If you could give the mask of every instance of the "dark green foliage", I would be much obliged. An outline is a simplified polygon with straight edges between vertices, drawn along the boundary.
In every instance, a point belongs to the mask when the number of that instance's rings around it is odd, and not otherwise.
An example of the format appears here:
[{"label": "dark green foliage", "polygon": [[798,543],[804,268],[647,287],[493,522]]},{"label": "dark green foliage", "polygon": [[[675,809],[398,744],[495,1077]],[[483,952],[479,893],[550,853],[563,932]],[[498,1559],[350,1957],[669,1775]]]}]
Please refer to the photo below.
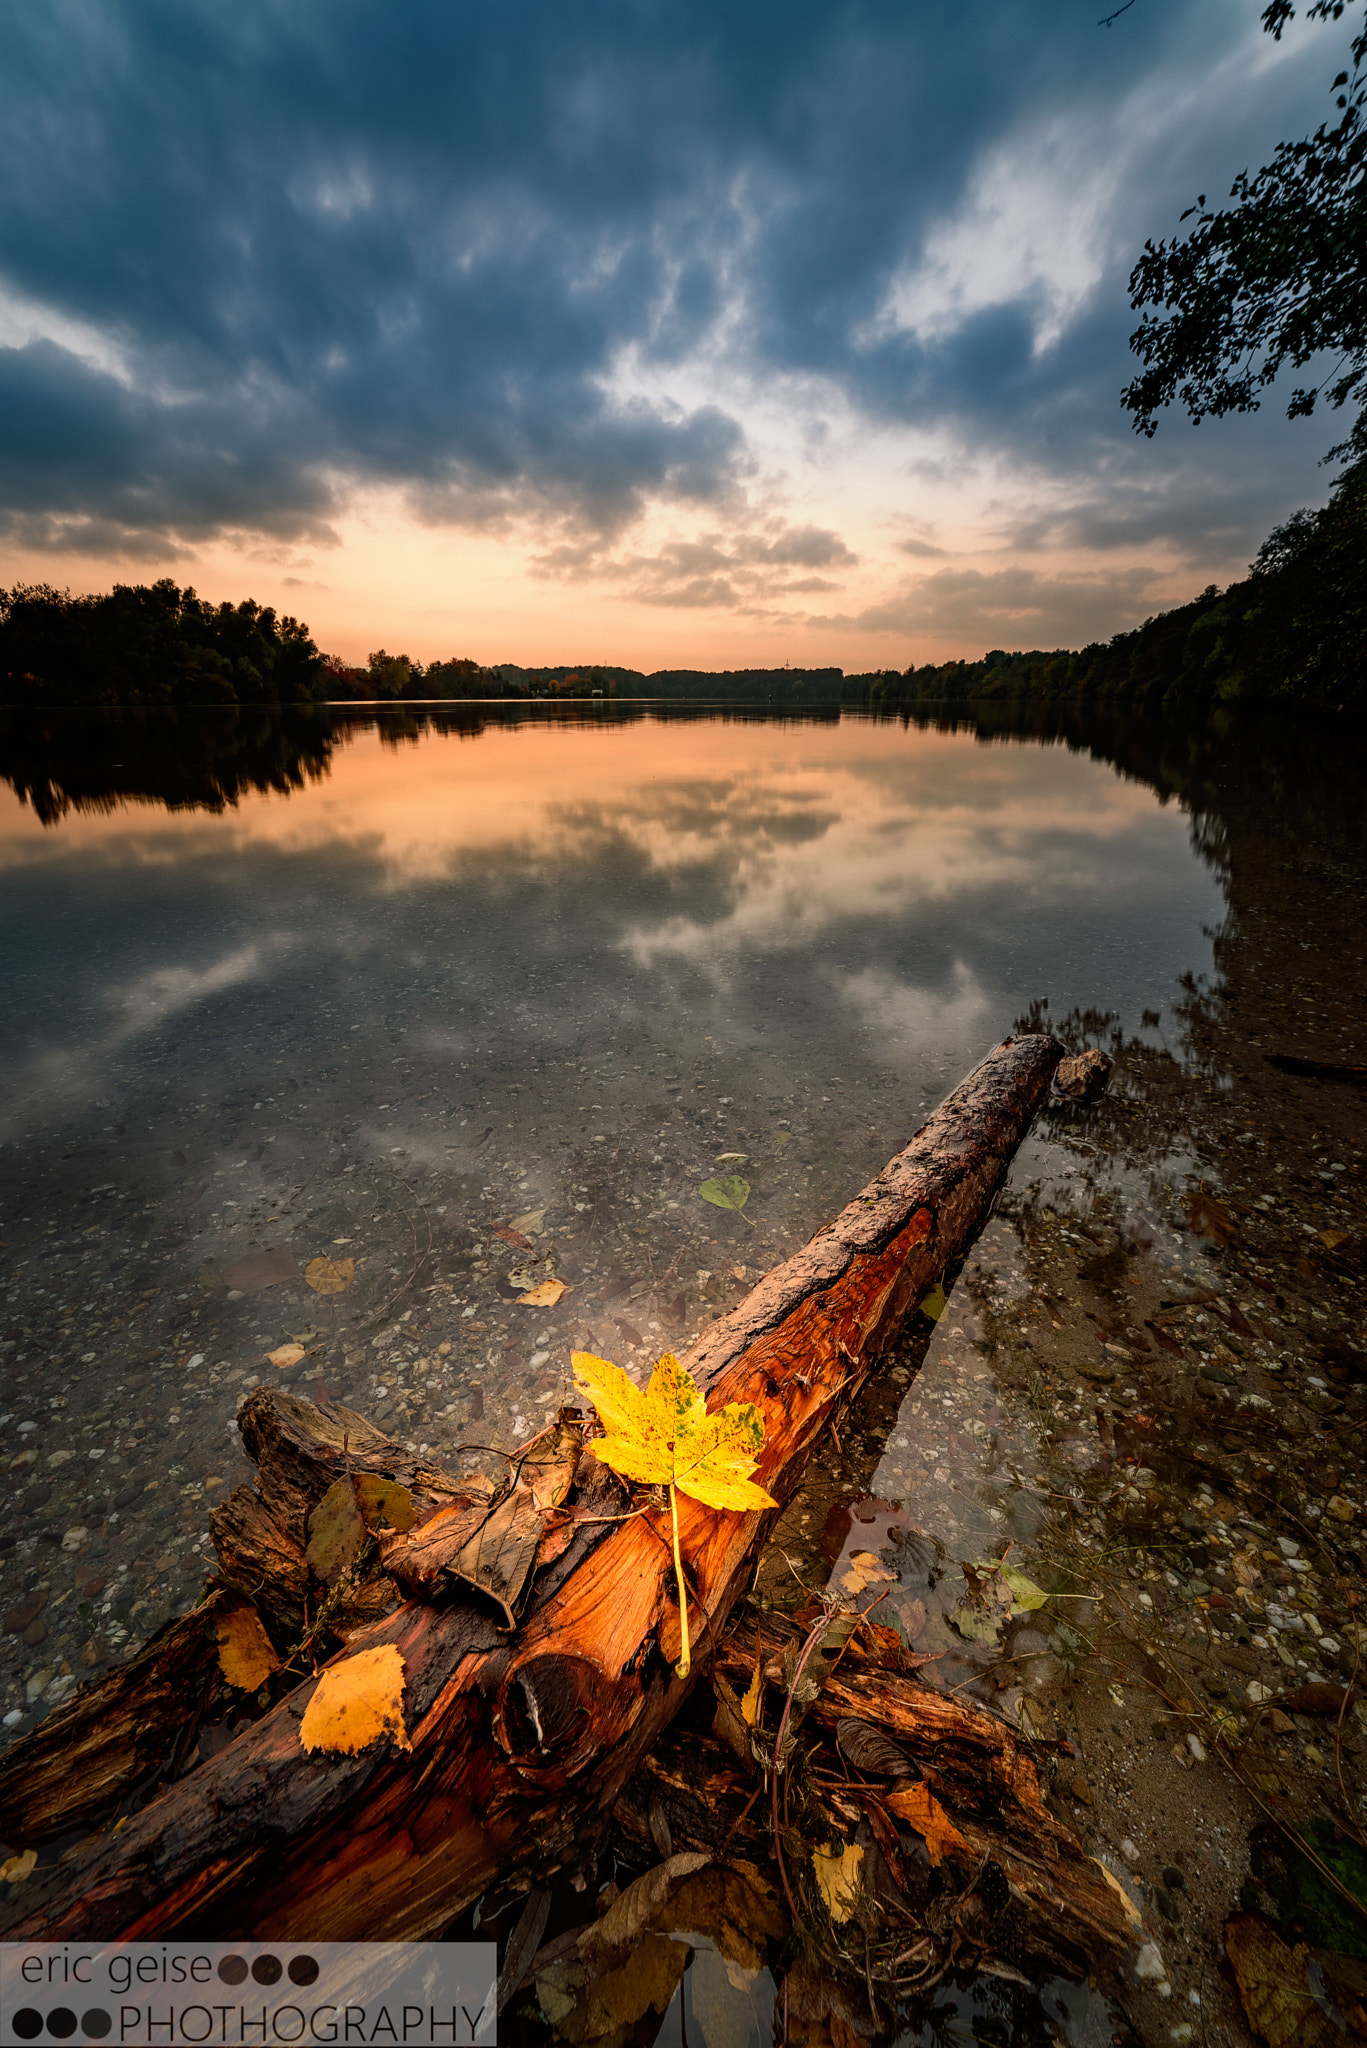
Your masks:
[{"label": "dark green foliage", "polygon": [[[1338,118],[1302,141],[1282,143],[1256,177],[1242,172],[1231,189],[1232,209],[1209,210],[1203,194],[1182,219],[1197,218],[1185,236],[1147,244],[1129,282],[1133,309],[1155,308],[1166,317],[1145,317],[1130,344],[1147,368],[1122,394],[1140,432],[1154,434],[1158,410],[1180,399],[1192,420],[1258,409],[1259,395],[1285,368],[1323,367],[1319,382],[1292,391],[1287,415],[1308,416],[1325,393],[1332,407],[1361,406],[1367,387],[1367,51],[1366,27],[1352,42],[1353,73],[1341,72],[1334,81]],[[1270,0],[1263,25],[1276,37],[1295,12],[1292,0]],[[1367,416],[1362,411],[1337,453],[1367,454]],[[1349,0],[1315,0],[1309,15],[1337,21]]]},{"label": "dark green foliage", "polygon": [[11,705],[292,705],[320,700],[325,694],[325,663],[303,623],[248,600],[214,606],[165,578],[151,586],[117,585],[111,593],[77,598],[46,586],[20,586],[0,593],[0,699]]},{"label": "dark green foliage", "polygon": [[957,662],[845,679],[846,701],[891,711],[959,700],[1029,699],[1084,708],[1201,714],[1227,705],[1367,712],[1367,593],[1361,567],[1367,559],[1367,461],[1366,457],[1346,471],[1323,510],[1298,513],[1265,542],[1248,578],[1221,591],[1212,585],[1191,603],[1154,617],[1137,629],[1076,651],[989,653],[981,662]]}]

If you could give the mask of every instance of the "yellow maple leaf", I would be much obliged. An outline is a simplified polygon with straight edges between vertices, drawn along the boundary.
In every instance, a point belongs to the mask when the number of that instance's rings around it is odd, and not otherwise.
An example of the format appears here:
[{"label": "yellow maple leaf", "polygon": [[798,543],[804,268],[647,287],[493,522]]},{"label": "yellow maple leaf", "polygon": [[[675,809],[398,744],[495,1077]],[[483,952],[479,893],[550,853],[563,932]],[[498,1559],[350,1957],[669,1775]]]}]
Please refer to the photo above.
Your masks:
[{"label": "yellow maple leaf", "polygon": [[742,1512],[776,1506],[771,1496],[751,1478],[764,1442],[763,1420],[753,1403],[733,1403],[710,1415],[694,1379],[672,1354],[664,1354],[655,1365],[648,1388],[643,1393],[622,1369],[592,1354],[575,1352],[571,1360],[576,1381],[592,1401],[606,1435],[588,1446],[599,1459],[624,1478],[669,1489],[681,1626],[681,1657],[675,1673],[686,1678],[691,1667],[686,1594],[678,1542],[676,1489],[714,1509]]},{"label": "yellow maple leaf", "polygon": [[300,1741],[306,1751],[323,1750],[339,1754],[356,1754],[387,1734],[399,1748],[412,1751],[403,1716],[404,1663],[402,1655],[392,1643],[358,1653],[324,1670],[300,1723]]}]

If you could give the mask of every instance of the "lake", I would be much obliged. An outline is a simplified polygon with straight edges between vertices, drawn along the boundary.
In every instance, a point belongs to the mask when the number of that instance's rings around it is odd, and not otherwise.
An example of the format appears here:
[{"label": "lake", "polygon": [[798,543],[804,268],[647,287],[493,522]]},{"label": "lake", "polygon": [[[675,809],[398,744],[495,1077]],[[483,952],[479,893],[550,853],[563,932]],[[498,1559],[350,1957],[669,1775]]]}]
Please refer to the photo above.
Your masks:
[{"label": "lake", "polygon": [[[939,1684],[972,1684],[1029,1734],[1032,1712],[1059,1716],[1058,1645],[1028,1644],[1013,1689],[998,1699],[1002,1646],[963,1637],[960,1567],[1006,1540],[1045,1543],[1060,1460],[1075,1491],[1118,1454],[1099,1397],[1121,1428],[1121,1458],[1169,1478],[1152,1449],[1125,1452],[1126,1416],[1152,1408],[1146,1335],[1161,1298],[1205,1290],[1227,1244],[1196,1230],[1180,1199],[1206,1184],[1233,1198],[1242,1161],[1256,1177],[1275,1089],[1297,1100],[1281,1149],[1321,1145],[1306,1088],[1259,1065],[1261,1049],[1344,1057],[1353,1040],[1361,950],[1351,942],[1361,827],[1340,781],[1329,798],[1305,782],[1287,814],[1318,841],[1291,892],[1302,920],[1287,938],[1288,884],[1258,839],[1256,805],[1291,772],[1276,746],[1243,779],[1221,780],[1220,749],[1144,734],[611,705],[269,715],[10,715],[0,739],[0,858],[6,967],[1,1090],[6,1606],[33,1617],[3,1637],[3,1722],[11,1737],[34,1724],[194,1597],[213,1559],[206,1518],[214,1502],[250,1478],[233,1419],[246,1391],[263,1380],[345,1402],[459,1470],[498,1469],[498,1454],[556,1412],[573,1348],[592,1349],[642,1375],[815,1231],[909,1138],[926,1113],[1012,1027],[1052,1020],[1072,1041],[1104,1043],[1122,1061],[1114,1109],[1071,1120],[1045,1118],[1017,1160],[1010,1189],[914,1364],[780,1525],[789,1551],[839,1582],[871,1521],[930,1532],[940,1547],[936,1599],[908,1578],[889,1618],[920,1609]],[[1359,1156],[1356,1126],[1305,1168],[1323,1220]],[[1339,962],[1334,990],[1293,1002],[1287,946]],[[1245,1021],[1231,1050],[1229,988],[1269,1009],[1263,1041]],[[1247,1357],[1259,1370],[1288,1337],[1260,1328]]]}]

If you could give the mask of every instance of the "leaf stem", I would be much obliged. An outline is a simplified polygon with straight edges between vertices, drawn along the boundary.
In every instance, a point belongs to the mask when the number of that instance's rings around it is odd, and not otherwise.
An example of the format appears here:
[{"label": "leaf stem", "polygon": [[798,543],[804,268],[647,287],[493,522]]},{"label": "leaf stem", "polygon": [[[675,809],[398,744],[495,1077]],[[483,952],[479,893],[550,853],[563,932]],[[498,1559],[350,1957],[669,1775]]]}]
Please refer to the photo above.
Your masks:
[{"label": "leaf stem", "polygon": [[679,1599],[681,1632],[681,1657],[675,1668],[675,1675],[680,1678],[688,1677],[691,1666],[691,1658],[687,1611],[687,1594],[682,1565],[678,1532],[677,1501],[675,1487],[671,1480],[669,1488],[672,1528],[673,1555],[676,1572]]}]

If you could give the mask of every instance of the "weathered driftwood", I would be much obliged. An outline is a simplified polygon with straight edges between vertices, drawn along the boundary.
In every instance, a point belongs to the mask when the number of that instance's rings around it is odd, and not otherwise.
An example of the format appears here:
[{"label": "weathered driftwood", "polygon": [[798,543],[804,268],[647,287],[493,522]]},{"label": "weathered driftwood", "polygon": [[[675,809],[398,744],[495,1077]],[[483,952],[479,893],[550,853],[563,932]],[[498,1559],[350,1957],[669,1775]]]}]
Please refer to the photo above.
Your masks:
[{"label": "weathered driftwood", "polygon": [[[381,1745],[354,1757],[303,1751],[298,1726],[316,1683],[312,1675],[143,1810],[31,1878],[4,1918],[12,1938],[153,1938],[173,1932],[280,1938],[418,1937],[440,1930],[496,1878],[543,1877],[589,1854],[622,1785],[686,1698],[690,1683],[674,1677],[680,1635],[665,1509],[612,1526],[579,1520],[555,1557],[563,1526],[548,1528],[523,1621],[510,1635],[497,1608],[472,1593],[410,1601],[351,1635],[345,1653],[392,1642],[404,1657],[410,1754]],[[919,1300],[968,1249],[1061,1058],[1055,1041],[1038,1036],[1005,1042],[981,1064],[846,1210],[703,1334],[685,1361],[715,1406],[739,1398],[759,1405],[767,1432],[757,1477],[783,1505],[837,1406],[853,1397]],[[276,1535],[241,1501],[218,1522],[226,1579],[239,1586],[260,1567],[259,1599],[282,1546],[295,1562],[324,1483],[351,1467],[403,1478],[428,1510],[474,1504],[451,1476],[427,1466],[344,1412],[259,1393],[246,1409],[244,1433]],[[747,1579],[775,1513],[730,1515],[680,1500],[680,1541],[698,1612],[691,1620],[700,1668]],[[0,1826],[23,1840],[23,1775],[105,1707],[116,1679],[79,1696],[10,1754],[0,1780]]]}]

